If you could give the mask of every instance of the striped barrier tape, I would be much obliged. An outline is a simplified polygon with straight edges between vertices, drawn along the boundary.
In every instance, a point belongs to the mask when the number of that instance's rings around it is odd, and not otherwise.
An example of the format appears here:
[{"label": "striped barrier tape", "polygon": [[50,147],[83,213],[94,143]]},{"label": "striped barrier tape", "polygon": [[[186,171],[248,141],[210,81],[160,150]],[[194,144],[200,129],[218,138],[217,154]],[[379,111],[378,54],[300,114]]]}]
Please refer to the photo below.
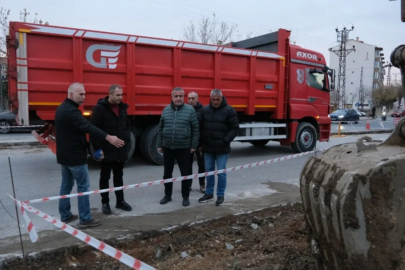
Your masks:
[{"label": "striped barrier tape", "polygon": [[56,226],[66,232],[80,240],[86,243],[119,261],[124,264],[134,269],[139,270],[154,270],[155,268],[141,261],[136,259],[125,253],[85,233],[66,224],[61,221],[50,216],[42,212],[35,208],[17,200],[15,201],[23,208],[30,212],[35,214]]},{"label": "striped barrier tape", "polygon": [[24,210],[24,208],[29,211],[36,214],[61,229],[90,245],[100,250],[106,254],[135,269],[145,270],[154,268],[108,245],[74,228],[57,219],[51,217],[28,205],[28,203],[32,203],[55,200],[75,197],[93,194],[97,194],[107,192],[154,185],[196,178],[204,176],[215,175],[226,172],[240,170],[287,160],[318,152],[326,150],[324,148],[312,151],[301,153],[249,164],[203,173],[168,179],[163,179],[155,181],[113,188],[66,195],[49,197],[22,202],[15,199],[10,195],[11,198],[16,201],[20,209],[24,216],[30,236],[32,242],[36,242],[38,239],[37,233],[32,223]]},{"label": "striped barrier tape", "polygon": [[34,243],[38,241],[38,235],[36,230],[33,224],[30,220],[23,207],[20,201],[16,200],[12,197],[9,195],[12,199],[14,199],[18,206],[22,214],[27,225],[27,230],[28,230],[31,241]]},{"label": "striped barrier tape", "polygon": [[27,204],[42,202],[62,199],[88,195],[108,192],[129,189],[149,186],[156,185],[178,181],[180,181],[213,175],[215,175],[226,172],[234,171],[260,166],[291,159],[314,153],[326,150],[324,149],[317,149],[319,150],[310,151],[292,155],[282,157],[259,162],[218,170],[203,173],[195,174],[173,178],[168,179],[164,179],[148,182],[141,183],[106,189],[101,190],[97,190],[79,193],[64,195],[51,197],[47,197],[26,201],[23,202]]},{"label": "striped barrier tape", "polygon": [[28,125],[24,126],[11,126],[9,127],[13,129],[18,128],[31,128],[44,127],[44,125]]}]

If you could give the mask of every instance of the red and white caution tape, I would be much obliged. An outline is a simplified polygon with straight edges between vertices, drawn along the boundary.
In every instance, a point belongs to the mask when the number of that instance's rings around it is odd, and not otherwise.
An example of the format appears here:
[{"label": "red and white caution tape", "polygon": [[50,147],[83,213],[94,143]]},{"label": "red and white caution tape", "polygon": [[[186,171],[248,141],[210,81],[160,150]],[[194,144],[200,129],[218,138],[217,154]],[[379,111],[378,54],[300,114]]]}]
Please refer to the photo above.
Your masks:
[{"label": "red and white caution tape", "polygon": [[156,269],[151,266],[143,262],[132,257],[125,253],[120,251],[109,245],[83,232],[68,225],[57,219],[53,218],[46,214],[24,203],[22,203],[16,200],[19,205],[20,205],[28,211],[35,214],[56,226],[66,232],[74,236],[78,239],[88,244],[119,261],[132,268],[138,270],[151,270]]},{"label": "red and white caution tape", "polygon": [[25,204],[34,203],[62,199],[88,195],[128,189],[143,187],[162,184],[172,182],[179,181],[183,181],[188,179],[192,179],[196,177],[204,177],[232,171],[235,171],[254,167],[283,161],[292,159],[325,150],[326,149],[317,149],[319,150],[310,151],[292,155],[282,157],[259,162],[255,163],[247,164],[240,166],[233,167],[214,171],[178,177],[176,178],[156,180],[157,181],[146,182],[138,184],[127,185],[119,187],[112,188],[85,192],[65,195],[50,197],[46,197],[32,200],[28,201],[24,201]]},{"label": "red and white caution tape", "polygon": [[31,241],[34,243],[38,240],[38,235],[35,228],[30,220],[23,207],[20,201],[16,200],[11,196],[9,195],[17,204],[17,205],[21,212],[27,225],[27,230],[28,230]]},{"label": "red and white caution tape", "polygon": [[11,126],[9,127],[13,129],[18,128],[37,128],[45,126],[43,125],[24,125],[26,126],[22,125],[20,126]]}]

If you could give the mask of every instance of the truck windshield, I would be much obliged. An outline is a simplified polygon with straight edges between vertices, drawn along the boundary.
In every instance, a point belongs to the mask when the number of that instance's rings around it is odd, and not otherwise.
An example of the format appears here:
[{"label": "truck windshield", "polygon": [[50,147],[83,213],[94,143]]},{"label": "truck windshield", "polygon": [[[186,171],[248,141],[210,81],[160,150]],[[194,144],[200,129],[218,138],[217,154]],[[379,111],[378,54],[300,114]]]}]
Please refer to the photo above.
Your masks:
[{"label": "truck windshield", "polygon": [[325,74],[322,72],[314,72],[313,70],[309,69],[307,69],[307,85],[314,88],[321,90],[324,90],[325,80]]}]

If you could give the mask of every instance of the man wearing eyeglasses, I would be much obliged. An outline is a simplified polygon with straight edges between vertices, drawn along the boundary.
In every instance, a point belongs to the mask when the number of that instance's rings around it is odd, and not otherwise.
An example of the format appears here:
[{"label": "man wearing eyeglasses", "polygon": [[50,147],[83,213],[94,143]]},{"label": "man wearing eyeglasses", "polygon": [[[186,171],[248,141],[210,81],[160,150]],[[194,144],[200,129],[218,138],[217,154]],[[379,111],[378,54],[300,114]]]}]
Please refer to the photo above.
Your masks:
[{"label": "man wearing eyeglasses", "polygon": [[[195,92],[190,92],[188,95],[188,104],[194,107],[195,110],[197,114],[197,118],[200,119],[200,114],[203,107],[203,106],[198,100],[198,94]],[[192,167],[194,155],[195,154],[197,158],[198,169],[198,173],[204,173],[205,171],[204,156],[202,152],[197,148],[195,152],[194,153],[191,153],[191,162],[190,167],[191,165],[191,170],[192,172]],[[204,177],[199,177],[200,192],[201,191],[204,195],[206,190],[205,187],[205,177],[203,176]],[[190,190],[191,188],[192,183],[191,181]]]},{"label": "man wearing eyeglasses", "polygon": [[[199,128],[197,116],[193,107],[184,103],[185,91],[180,87],[175,87],[172,91],[172,100],[171,104],[165,107],[162,113],[159,125],[157,144],[159,152],[163,153],[164,172],[163,179],[169,179],[173,177],[172,174],[176,159],[182,176],[191,175],[191,164],[190,154],[195,152],[198,146],[199,140]],[[182,195],[183,199],[182,206],[190,206],[189,198],[191,179],[182,181]],[[166,204],[172,200],[172,196],[173,182],[165,183],[165,195],[159,204]]]}]

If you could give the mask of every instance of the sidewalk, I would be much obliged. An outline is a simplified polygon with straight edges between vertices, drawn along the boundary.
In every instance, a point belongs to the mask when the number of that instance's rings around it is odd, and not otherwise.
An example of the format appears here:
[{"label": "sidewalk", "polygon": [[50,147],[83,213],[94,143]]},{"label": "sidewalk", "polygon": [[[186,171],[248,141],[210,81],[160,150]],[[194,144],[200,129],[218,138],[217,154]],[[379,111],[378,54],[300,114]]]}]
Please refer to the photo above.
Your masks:
[{"label": "sidewalk", "polygon": [[13,136],[14,134],[10,133],[12,134],[1,134],[0,137],[0,149],[4,149],[13,147],[18,146],[29,146],[44,147],[48,147],[46,146],[41,144],[37,141],[35,137],[30,134],[25,134],[28,136],[22,136],[18,134],[20,136]]}]

